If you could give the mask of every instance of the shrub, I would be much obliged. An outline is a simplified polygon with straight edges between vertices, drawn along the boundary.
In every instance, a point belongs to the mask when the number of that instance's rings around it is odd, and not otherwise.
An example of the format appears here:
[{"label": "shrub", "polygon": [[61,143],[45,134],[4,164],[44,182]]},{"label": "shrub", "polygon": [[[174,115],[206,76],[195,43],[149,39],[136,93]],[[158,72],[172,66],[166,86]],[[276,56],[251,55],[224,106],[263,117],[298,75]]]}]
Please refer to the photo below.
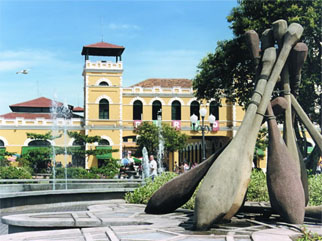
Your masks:
[{"label": "shrub", "polygon": [[112,178],[119,173],[119,167],[118,160],[116,159],[105,159],[104,162],[103,166],[99,168],[95,167],[92,167],[90,170],[91,173],[100,175],[103,178]]},{"label": "shrub", "polygon": [[246,196],[246,200],[251,201],[256,201],[261,202],[259,201],[264,201],[268,202],[269,200],[268,192],[267,188],[266,177],[265,173],[262,171],[257,169],[253,169],[251,175],[251,180],[249,184]]},{"label": "shrub", "polygon": [[22,167],[4,166],[5,167],[0,167],[0,179],[31,179],[32,177],[31,173],[26,170],[26,169]]},{"label": "shrub", "polygon": [[295,240],[298,241],[315,241],[322,240],[322,236],[318,235],[320,234],[314,233],[306,228],[304,225],[302,228],[302,231],[303,235],[297,239]]},{"label": "shrub", "polygon": [[322,174],[319,175],[310,175],[308,176],[309,190],[309,197],[310,197],[308,206],[315,206],[322,205]]},{"label": "shrub", "polygon": [[33,174],[36,173],[47,173],[48,169],[48,166],[50,166],[51,160],[50,156],[51,154],[51,149],[47,147],[39,147],[28,151],[27,153],[23,154],[19,162],[23,164],[24,166],[27,165],[33,170]]},{"label": "shrub", "polygon": [[[92,173],[87,170],[83,168],[76,168],[70,167],[72,168],[67,168],[67,178],[74,179],[99,179],[100,177],[98,174]],[[65,168],[56,168],[56,178],[63,179],[65,178]],[[51,177],[52,178],[53,178],[52,174]]]},{"label": "shrub", "polygon": [[[160,176],[156,177],[154,182],[150,179],[146,179],[146,184],[136,189],[131,193],[126,193],[125,198],[126,202],[132,203],[147,204],[151,196],[163,185],[167,182],[174,178],[177,174],[166,172]],[[249,183],[246,199],[248,201],[255,201],[259,202],[262,201],[269,202],[269,199],[266,181],[266,177],[265,173],[260,170],[255,169],[252,171],[250,185]],[[310,195],[309,206],[315,206],[322,205],[322,174],[320,175],[309,175],[309,189]],[[193,195],[187,203],[182,206],[181,208],[194,209],[194,205],[196,194],[199,188],[200,183]]]},{"label": "shrub", "polygon": [[160,175],[156,177],[155,176],[154,182],[149,178],[148,178],[144,181],[146,181],[145,185],[141,186],[137,188],[132,192],[128,192],[125,196],[125,200],[130,203],[148,204],[147,203],[148,201],[153,194],[162,186],[167,182],[174,178],[177,174],[170,172],[165,172]]}]

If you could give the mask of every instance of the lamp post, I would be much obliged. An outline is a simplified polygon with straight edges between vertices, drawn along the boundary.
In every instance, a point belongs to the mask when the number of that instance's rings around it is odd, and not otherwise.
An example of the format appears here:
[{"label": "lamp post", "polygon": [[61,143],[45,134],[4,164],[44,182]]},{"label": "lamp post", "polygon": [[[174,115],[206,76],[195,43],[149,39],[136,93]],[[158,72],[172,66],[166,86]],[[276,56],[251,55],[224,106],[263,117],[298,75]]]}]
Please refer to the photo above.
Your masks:
[{"label": "lamp post", "polygon": [[205,131],[209,132],[210,131],[212,130],[212,127],[214,123],[216,120],[215,116],[211,115],[210,114],[208,120],[210,124],[210,128],[209,126],[204,124],[204,120],[207,113],[207,112],[206,108],[201,108],[199,112],[202,120],[202,123],[196,127],[195,126],[198,120],[198,118],[194,113],[190,118],[190,120],[193,125],[193,130],[197,131],[200,130],[201,130],[202,136],[202,160],[203,162],[206,158],[206,153],[205,136]]}]

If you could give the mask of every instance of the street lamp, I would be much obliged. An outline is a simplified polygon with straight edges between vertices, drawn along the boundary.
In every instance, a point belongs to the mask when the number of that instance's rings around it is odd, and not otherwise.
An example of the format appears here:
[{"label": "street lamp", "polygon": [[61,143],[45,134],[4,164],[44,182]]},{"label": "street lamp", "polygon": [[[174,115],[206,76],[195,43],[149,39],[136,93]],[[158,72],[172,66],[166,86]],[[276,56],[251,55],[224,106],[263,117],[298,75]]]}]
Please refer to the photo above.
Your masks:
[{"label": "street lamp", "polygon": [[206,158],[206,154],[205,147],[206,149],[205,142],[205,131],[209,132],[210,131],[212,130],[213,124],[214,124],[216,120],[215,116],[211,115],[209,115],[208,120],[210,124],[210,128],[209,126],[204,124],[204,119],[207,113],[207,112],[206,108],[201,108],[199,112],[202,119],[202,124],[196,127],[195,126],[198,120],[198,118],[194,113],[190,118],[190,120],[193,125],[193,130],[197,131],[200,130],[201,130],[202,134],[202,160],[203,162]]}]

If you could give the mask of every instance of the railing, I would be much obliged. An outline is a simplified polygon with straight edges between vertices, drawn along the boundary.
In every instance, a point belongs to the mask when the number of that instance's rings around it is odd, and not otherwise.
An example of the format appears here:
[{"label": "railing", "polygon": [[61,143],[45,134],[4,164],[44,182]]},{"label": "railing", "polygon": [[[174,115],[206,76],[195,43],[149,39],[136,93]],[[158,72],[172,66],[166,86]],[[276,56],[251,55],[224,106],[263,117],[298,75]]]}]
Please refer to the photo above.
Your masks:
[{"label": "railing", "polygon": [[[67,181],[64,179],[55,179],[55,190],[95,190],[103,190],[107,191],[112,190],[123,190],[132,191],[144,183],[144,180],[140,179],[67,179]],[[3,197],[9,194],[18,193],[24,193],[46,191],[53,191],[53,179],[0,179],[0,197]]]}]

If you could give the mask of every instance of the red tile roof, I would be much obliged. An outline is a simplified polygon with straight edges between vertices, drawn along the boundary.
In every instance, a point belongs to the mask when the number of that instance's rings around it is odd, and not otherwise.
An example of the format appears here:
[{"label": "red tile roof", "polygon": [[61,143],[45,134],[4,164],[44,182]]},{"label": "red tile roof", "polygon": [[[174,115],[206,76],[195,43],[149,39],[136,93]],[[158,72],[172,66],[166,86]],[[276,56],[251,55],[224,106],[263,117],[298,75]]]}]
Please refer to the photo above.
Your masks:
[{"label": "red tile roof", "polygon": [[174,87],[191,88],[192,86],[192,80],[188,79],[176,79],[156,78],[152,78],[143,81],[131,86],[132,87],[137,86],[144,87],[142,88],[147,87],[147,88],[152,87],[159,86],[163,88],[170,88]]},{"label": "red tile roof", "polygon": [[80,54],[84,55],[101,56],[121,56],[125,48],[125,47],[112,44],[104,42],[99,42],[97,43],[84,46],[83,45],[82,53]]},{"label": "red tile roof", "polygon": [[47,119],[51,119],[51,117],[50,113],[19,113],[11,112],[13,113],[9,113],[1,115],[0,116],[1,117],[5,119],[14,119],[18,117],[19,118],[30,119],[43,118]]},{"label": "red tile roof", "polygon": [[[43,97],[41,97],[39,98],[24,102],[12,105],[9,106],[12,107],[45,107],[49,108],[53,106],[52,105],[53,101],[50,99]],[[64,104],[60,102],[57,102],[58,106],[60,106]]]},{"label": "red tile roof", "polygon": [[74,107],[73,110],[73,112],[84,112],[84,108],[80,107]]},{"label": "red tile roof", "polygon": [[120,46],[112,44],[105,42],[101,41],[103,42],[94,43],[96,44],[85,45],[84,47],[91,48],[116,48],[120,49],[121,47],[121,49],[125,47],[121,46]]}]

